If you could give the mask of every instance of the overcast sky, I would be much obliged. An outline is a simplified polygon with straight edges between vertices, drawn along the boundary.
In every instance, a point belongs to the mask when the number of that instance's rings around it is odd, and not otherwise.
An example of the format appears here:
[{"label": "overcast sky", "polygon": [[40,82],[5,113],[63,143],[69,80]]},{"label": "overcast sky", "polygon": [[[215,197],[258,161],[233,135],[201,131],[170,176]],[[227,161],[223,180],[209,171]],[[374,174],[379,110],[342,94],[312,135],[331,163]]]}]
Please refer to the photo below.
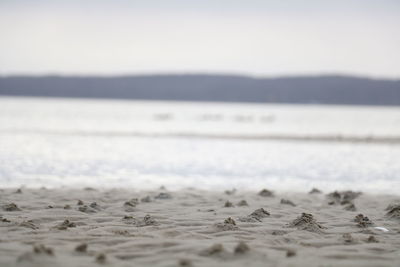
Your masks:
[{"label": "overcast sky", "polygon": [[236,73],[265,76],[333,73],[363,75],[378,77],[400,78],[400,1],[394,0],[242,0],[107,0],[0,0],[0,74],[105,74],[170,73],[192,73],[199,72]]}]

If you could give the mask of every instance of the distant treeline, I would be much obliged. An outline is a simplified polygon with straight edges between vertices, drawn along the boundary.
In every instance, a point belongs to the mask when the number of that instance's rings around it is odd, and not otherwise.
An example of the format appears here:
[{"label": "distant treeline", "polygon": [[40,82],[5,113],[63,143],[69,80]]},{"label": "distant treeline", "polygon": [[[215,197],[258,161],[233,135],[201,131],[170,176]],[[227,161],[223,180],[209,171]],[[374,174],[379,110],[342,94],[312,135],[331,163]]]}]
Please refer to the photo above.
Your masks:
[{"label": "distant treeline", "polygon": [[198,101],[241,102],[274,103],[304,103],[359,105],[400,105],[400,80],[391,80],[373,79],[345,76],[312,76],[269,78],[255,78],[243,76],[225,75],[144,75],[138,76],[100,77],[48,76],[37,77],[19,76],[0,77],[0,95],[19,96],[62,97],[153,100]]}]

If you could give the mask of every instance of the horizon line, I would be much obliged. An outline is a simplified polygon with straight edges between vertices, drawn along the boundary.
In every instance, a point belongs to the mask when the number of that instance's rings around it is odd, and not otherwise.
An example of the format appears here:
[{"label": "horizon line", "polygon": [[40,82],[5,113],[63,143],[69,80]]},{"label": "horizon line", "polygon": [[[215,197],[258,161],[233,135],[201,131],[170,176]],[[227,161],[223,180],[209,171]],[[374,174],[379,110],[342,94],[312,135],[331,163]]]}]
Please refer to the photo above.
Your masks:
[{"label": "horizon line", "polygon": [[400,81],[400,76],[396,77],[390,77],[355,73],[333,72],[324,72],[311,74],[307,73],[294,73],[270,75],[260,75],[241,72],[214,72],[210,71],[168,72],[158,71],[160,72],[152,72],[110,73],[64,73],[60,72],[32,73],[23,73],[25,72],[16,73],[0,74],[0,78],[21,77],[28,77],[37,78],[52,77],[69,78],[73,77],[78,78],[113,78],[136,77],[166,76],[224,76],[239,77],[255,79],[271,79],[294,78],[309,78],[332,77],[354,78],[376,80],[381,80]]}]

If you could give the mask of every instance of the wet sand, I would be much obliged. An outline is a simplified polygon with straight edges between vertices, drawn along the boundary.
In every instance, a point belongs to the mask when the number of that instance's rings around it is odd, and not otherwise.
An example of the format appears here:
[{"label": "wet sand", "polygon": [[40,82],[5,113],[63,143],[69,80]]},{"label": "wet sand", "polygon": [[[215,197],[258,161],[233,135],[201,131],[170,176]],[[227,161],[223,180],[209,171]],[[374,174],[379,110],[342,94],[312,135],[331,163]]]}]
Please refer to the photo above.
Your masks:
[{"label": "wet sand", "polygon": [[203,191],[191,189],[171,192],[165,189],[150,191],[141,191],[117,189],[108,190],[84,189],[23,189],[0,189],[0,266],[292,266],[400,266],[400,196],[361,194],[352,191],[342,192],[285,193],[273,192],[267,189],[259,192],[244,192],[237,190],[222,192]]}]

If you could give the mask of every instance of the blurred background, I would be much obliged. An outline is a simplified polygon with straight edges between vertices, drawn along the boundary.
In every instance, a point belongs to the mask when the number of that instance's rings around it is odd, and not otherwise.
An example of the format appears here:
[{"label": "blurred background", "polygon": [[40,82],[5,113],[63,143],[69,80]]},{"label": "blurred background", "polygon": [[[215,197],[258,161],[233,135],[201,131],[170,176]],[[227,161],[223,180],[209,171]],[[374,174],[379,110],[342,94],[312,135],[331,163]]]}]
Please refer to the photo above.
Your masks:
[{"label": "blurred background", "polygon": [[324,190],[349,189],[377,192],[394,192],[400,185],[400,37],[400,2],[395,0],[283,1],[233,0],[203,1],[163,0],[132,1],[1,0],[0,9],[0,186],[59,187],[117,187],[152,188],[162,185],[175,189],[190,187],[218,190],[237,188],[256,190],[264,187],[284,191],[304,191],[316,186]]}]

